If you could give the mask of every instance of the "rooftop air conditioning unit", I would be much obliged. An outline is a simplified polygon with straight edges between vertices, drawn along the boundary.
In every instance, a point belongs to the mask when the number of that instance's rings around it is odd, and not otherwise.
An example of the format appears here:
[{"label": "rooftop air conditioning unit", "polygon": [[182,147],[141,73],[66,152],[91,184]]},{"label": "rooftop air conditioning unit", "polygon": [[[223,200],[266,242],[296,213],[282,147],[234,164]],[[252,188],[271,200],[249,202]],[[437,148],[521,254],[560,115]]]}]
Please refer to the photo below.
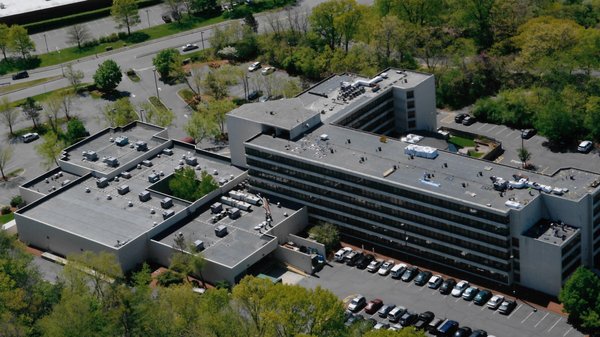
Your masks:
[{"label": "rooftop air conditioning unit", "polygon": [[222,225],[218,225],[220,226],[215,227],[215,235],[220,238],[221,238],[227,235],[228,233],[228,231],[227,226]]}]

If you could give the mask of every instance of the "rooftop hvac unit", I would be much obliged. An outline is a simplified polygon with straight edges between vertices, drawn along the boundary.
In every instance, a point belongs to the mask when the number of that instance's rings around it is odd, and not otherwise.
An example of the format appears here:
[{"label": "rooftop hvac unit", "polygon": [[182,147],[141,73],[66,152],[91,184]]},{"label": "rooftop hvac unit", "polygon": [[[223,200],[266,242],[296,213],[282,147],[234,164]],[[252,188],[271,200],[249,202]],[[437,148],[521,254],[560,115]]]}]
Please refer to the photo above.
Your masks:
[{"label": "rooftop hvac unit", "polygon": [[86,160],[91,161],[96,161],[98,158],[98,156],[96,152],[94,151],[84,151],[83,154],[83,156]]},{"label": "rooftop hvac unit", "polygon": [[154,174],[154,173],[148,176],[148,181],[151,183],[155,183],[159,181],[160,180],[160,176],[158,174]]},{"label": "rooftop hvac unit", "polygon": [[175,211],[171,210],[166,210],[162,212],[163,219],[165,220],[169,218],[175,214]]},{"label": "rooftop hvac unit", "polygon": [[135,144],[137,151],[147,151],[148,149],[147,143],[143,141],[137,141]]},{"label": "rooftop hvac unit", "polygon": [[169,155],[173,155],[173,150],[171,149],[165,148],[167,149],[163,149],[162,152],[163,154],[167,155],[171,156]]},{"label": "rooftop hvac unit", "polygon": [[117,190],[119,195],[123,195],[127,194],[130,190],[130,189],[128,185],[122,185],[117,188]]},{"label": "rooftop hvac unit", "polygon": [[241,213],[239,209],[237,208],[233,208],[228,211],[229,217],[229,218],[234,219],[236,219],[240,217],[241,215]]},{"label": "rooftop hvac unit", "polygon": [[103,188],[107,186],[108,186],[108,179],[104,177],[103,177],[96,180],[96,184],[98,188]]},{"label": "rooftop hvac unit", "polygon": [[152,162],[149,160],[143,160],[141,164],[147,167],[149,167],[153,166]]},{"label": "rooftop hvac unit", "polygon": [[220,238],[221,238],[227,235],[228,233],[228,231],[227,226],[221,225],[215,227],[215,235]]},{"label": "rooftop hvac unit", "polygon": [[116,145],[121,146],[126,146],[129,142],[128,137],[122,136],[118,136],[114,141]]},{"label": "rooftop hvac unit", "polygon": [[117,167],[119,164],[118,159],[114,157],[109,157],[105,159],[104,158],[104,162],[110,167]]},{"label": "rooftop hvac unit", "polygon": [[211,213],[216,214],[220,213],[221,212],[223,208],[221,203],[217,202],[210,206],[211,212]]},{"label": "rooftop hvac unit", "polygon": [[193,166],[194,166],[198,165],[197,160],[197,158],[195,157],[186,157],[185,160],[186,164]]},{"label": "rooftop hvac unit", "polygon": [[173,202],[172,198],[168,197],[166,197],[161,200],[161,207],[165,209],[167,209],[173,206]]},{"label": "rooftop hvac unit", "polygon": [[140,201],[145,202],[151,199],[151,195],[149,191],[141,191],[138,196]]},{"label": "rooftop hvac unit", "polygon": [[195,240],[194,243],[195,250],[198,252],[203,251],[205,247],[204,246],[204,242],[201,240]]}]

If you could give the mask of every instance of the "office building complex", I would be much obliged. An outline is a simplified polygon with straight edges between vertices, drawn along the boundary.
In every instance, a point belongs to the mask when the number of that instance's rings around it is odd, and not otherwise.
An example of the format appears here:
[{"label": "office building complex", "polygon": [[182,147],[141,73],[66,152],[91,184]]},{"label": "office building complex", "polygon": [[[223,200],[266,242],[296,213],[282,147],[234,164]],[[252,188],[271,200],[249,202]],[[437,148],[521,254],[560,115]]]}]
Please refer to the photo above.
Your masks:
[{"label": "office building complex", "polygon": [[[579,265],[598,266],[600,262],[600,174],[575,168],[564,168],[552,174],[542,174],[450,152],[442,136],[437,138],[434,77],[428,74],[390,69],[371,79],[353,75],[332,76],[292,99],[244,105],[227,115],[232,164],[247,168],[252,191],[270,194],[308,207],[308,217],[313,223],[328,222],[339,226],[345,239],[362,243],[377,250],[394,251],[417,260],[454,269],[503,286],[518,284],[556,296],[566,279]],[[412,133],[422,133],[425,137],[416,136]]]}]

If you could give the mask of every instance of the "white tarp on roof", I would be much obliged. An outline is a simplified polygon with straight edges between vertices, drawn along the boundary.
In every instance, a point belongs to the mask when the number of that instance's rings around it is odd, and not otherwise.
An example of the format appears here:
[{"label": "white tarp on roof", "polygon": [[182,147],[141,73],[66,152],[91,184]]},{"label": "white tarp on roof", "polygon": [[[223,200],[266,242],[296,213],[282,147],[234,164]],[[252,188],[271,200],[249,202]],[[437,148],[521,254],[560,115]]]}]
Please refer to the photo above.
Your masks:
[{"label": "white tarp on roof", "polygon": [[427,146],[422,146],[411,144],[405,148],[404,152],[406,155],[410,155],[424,158],[433,159],[437,157],[438,153],[437,149]]}]

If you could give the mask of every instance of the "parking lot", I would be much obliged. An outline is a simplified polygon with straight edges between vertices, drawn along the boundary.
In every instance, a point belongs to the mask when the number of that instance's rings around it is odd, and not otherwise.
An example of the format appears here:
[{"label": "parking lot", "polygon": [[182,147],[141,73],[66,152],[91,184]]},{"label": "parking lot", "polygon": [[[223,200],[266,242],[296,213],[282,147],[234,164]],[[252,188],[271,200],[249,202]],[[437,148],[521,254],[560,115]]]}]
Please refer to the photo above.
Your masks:
[{"label": "parking lot", "polygon": [[[532,336],[544,336],[569,337],[584,336],[568,324],[565,317],[549,311],[541,310],[534,311],[532,307],[518,299],[516,308],[507,316],[503,315],[484,306],[478,306],[468,301],[448,295],[441,295],[438,290],[433,290],[425,286],[416,286],[412,281],[407,283],[387,276],[382,276],[332,261],[327,265],[316,276],[309,276],[300,281],[299,285],[312,288],[319,286],[329,289],[342,299],[348,301],[357,294],[365,296],[367,301],[377,298],[383,299],[384,304],[393,304],[406,307],[411,312],[420,313],[431,310],[438,318],[457,320],[461,326],[467,326],[473,329],[482,329],[497,337]],[[386,321],[376,314],[372,316],[379,321]],[[366,319],[371,317],[362,312]]]}]

